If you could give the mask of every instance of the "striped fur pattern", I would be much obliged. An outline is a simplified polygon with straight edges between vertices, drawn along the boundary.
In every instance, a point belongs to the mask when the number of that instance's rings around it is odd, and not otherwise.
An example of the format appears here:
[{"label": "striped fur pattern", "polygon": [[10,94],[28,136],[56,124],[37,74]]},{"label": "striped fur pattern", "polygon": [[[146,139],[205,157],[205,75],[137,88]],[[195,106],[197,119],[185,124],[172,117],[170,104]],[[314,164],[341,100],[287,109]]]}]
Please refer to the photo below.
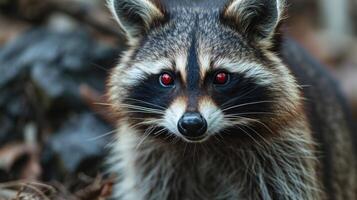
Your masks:
[{"label": "striped fur pattern", "polygon": [[[319,167],[309,123],[304,111],[303,96],[297,81],[289,69],[275,53],[270,50],[275,30],[283,15],[284,0],[233,0],[212,6],[212,1],[207,4],[202,0],[176,2],[172,0],[161,1],[141,0],[109,0],[108,4],[121,27],[126,33],[130,48],[123,54],[118,66],[111,72],[108,94],[111,106],[118,118],[118,132],[112,146],[113,151],[109,160],[112,172],[119,174],[113,198],[126,200],[183,199],[244,199],[253,200],[257,199],[276,200],[324,199],[323,187],[315,172]],[[184,135],[178,125],[184,114],[198,112],[207,123],[207,130],[201,139],[194,141]],[[161,81],[162,74],[169,74],[173,81],[171,86],[164,86]],[[217,85],[215,81],[219,73],[224,73],[227,77],[225,84]]]},{"label": "striped fur pattern", "polygon": [[141,143],[142,137],[140,133],[122,124],[120,133],[118,137],[118,142],[113,145],[112,170],[122,175],[115,189],[115,199],[145,199],[149,200],[164,199],[196,199],[200,200],[213,199],[289,199],[293,200],[310,199],[319,199],[320,195],[319,187],[316,183],[314,166],[315,158],[311,149],[311,141],[300,133],[307,125],[301,124],[296,127],[287,127],[286,136],[273,138],[269,141],[238,147],[224,139],[208,142],[204,145],[191,145],[178,142],[165,143],[157,141],[153,138],[148,138],[145,143]]}]

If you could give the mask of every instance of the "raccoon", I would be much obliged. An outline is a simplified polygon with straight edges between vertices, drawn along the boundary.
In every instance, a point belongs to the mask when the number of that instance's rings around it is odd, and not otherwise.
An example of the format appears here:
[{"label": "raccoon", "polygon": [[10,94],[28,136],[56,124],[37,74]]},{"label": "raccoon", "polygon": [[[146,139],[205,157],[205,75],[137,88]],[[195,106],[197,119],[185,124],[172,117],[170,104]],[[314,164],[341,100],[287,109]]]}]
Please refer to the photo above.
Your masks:
[{"label": "raccoon", "polygon": [[285,4],[284,0],[240,0],[220,1],[194,0],[188,1],[160,0],[108,0],[109,7],[127,38],[129,48],[122,56],[118,65],[111,73],[108,84],[108,94],[110,105],[118,120],[116,139],[112,144],[112,153],[109,159],[112,172],[118,174],[113,198],[127,200],[221,200],[242,199],[287,200],[356,199],[356,150],[353,145],[354,140],[348,119],[348,113],[334,81],[318,64],[293,41],[278,34],[278,28],[284,16]]}]

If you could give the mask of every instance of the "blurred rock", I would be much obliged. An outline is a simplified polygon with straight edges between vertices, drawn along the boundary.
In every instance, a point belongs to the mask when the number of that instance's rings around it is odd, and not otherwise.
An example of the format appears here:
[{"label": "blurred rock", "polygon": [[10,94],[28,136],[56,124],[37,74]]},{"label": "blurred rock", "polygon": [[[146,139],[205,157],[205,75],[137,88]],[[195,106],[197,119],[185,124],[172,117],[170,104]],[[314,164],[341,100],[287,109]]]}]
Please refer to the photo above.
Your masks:
[{"label": "blurred rock", "polygon": [[20,19],[35,23],[39,23],[45,20],[50,12],[51,11],[49,3],[49,1],[45,0],[0,0],[0,11],[5,15],[11,16],[11,17]]},{"label": "blurred rock", "polygon": [[[34,35],[33,32],[28,32],[25,37],[22,37],[11,42],[10,42],[3,47],[2,48],[0,52],[0,88],[4,87],[8,82],[14,79],[16,78],[14,77],[20,78],[20,74],[24,72],[27,67],[28,66],[26,62],[24,64],[22,57],[26,57],[27,53],[23,54],[23,50],[26,49],[27,46],[31,46],[32,42],[32,40],[39,40],[38,36]],[[30,41],[27,37],[31,38],[31,40]]]},{"label": "blurred rock", "polygon": [[[105,145],[107,145],[110,137],[99,137],[111,131],[111,127],[96,118],[93,114],[89,113],[82,113],[84,114],[76,115],[72,116],[63,126],[59,131],[52,136],[49,140],[48,146],[53,149],[56,154],[58,154],[64,166],[69,172],[74,173],[77,169],[81,162],[93,157],[104,157],[105,153]],[[84,166],[87,168],[91,168],[93,166]]]},{"label": "blurred rock", "polygon": [[36,114],[33,105],[30,100],[31,99],[26,98],[26,88],[22,85],[17,86],[11,84],[11,87],[5,88],[0,89],[0,111],[1,109],[0,116],[0,146],[9,142],[17,141],[21,141],[23,138],[23,129],[27,121],[31,121],[31,117],[34,121],[36,118]]},{"label": "blurred rock", "polygon": [[[19,37],[0,48],[0,146],[12,142],[25,140],[26,125],[30,122],[35,124],[36,139],[41,150],[41,172],[43,180],[62,180],[70,174],[74,174],[80,171],[87,174],[96,175],[100,169],[105,153],[105,146],[108,142],[108,137],[97,137],[111,131],[110,126],[91,113],[91,108],[80,94],[80,85],[87,85],[100,93],[104,92],[105,80],[119,53],[118,49],[100,43],[84,29],[67,31],[54,31],[44,28],[35,28],[24,33]],[[32,157],[24,157],[24,162],[16,162],[21,177],[29,177],[29,174],[22,173],[22,169],[31,169],[31,174],[38,169],[37,162],[30,162]],[[0,181],[13,176],[2,170],[0,174]]]},{"label": "blurred rock", "polygon": [[4,145],[8,140],[10,136],[9,133],[10,133],[12,128],[13,128],[14,124],[11,119],[6,116],[1,116],[0,114],[0,127],[1,125],[0,132],[0,146]]},{"label": "blurred rock", "polygon": [[45,28],[35,28],[24,33],[19,37],[0,48],[0,109],[3,110],[0,122],[2,127],[0,139],[7,138],[14,138],[13,136],[9,137],[8,134],[18,135],[22,130],[25,123],[29,120],[33,120],[40,124],[45,118],[48,124],[42,124],[39,128],[47,127],[45,128],[56,129],[59,127],[51,127],[52,123],[61,126],[62,122],[67,118],[69,112],[87,112],[89,109],[80,96],[79,88],[81,84],[85,84],[90,86],[101,92],[104,91],[106,77],[108,72],[120,50],[99,43],[93,37],[83,30],[69,31],[64,32],[52,31]]},{"label": "blurred rock", "polygon": [[29,31],[25,33],[20,37],[4,46],[0,52],[0,71],[2,75],[0,81],[0,87],[17,76],[24,70],[28,68],[32,68],[39,65],[49,67],[54,67],[61,72],[76,73],[89,72],[94,70],[93,64],[106,66],[118,53],[118,51],[112,48],[99,44],[87,33],[83,31],[65,32],[52,32],[49,30],[40,28]]},{"label": "blurred rock", "polygon": [[[77,84],[74,80],[63,75],[59,66],[47,66],[39,64],[32,68],[31,73],[31,77],[37,87],[39,87],[40,91],[44,93],[46,97],[52,100],[66,97],[73,102],[74,99],[78,101],[78,95]],[[75,103],[78,104],[78,102]]]}]

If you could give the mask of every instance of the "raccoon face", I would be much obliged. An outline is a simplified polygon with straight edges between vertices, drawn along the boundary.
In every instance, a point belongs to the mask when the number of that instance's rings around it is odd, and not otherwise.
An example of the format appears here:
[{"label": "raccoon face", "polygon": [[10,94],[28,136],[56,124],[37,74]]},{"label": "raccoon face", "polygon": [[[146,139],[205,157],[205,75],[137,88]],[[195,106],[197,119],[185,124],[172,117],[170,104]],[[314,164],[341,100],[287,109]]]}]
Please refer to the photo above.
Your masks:
[{"label": "raccoon face", "polygon": [[130,124],[132,128],[143,131],[143,137],[163,135],[181,139],[187,142],[203,142],[213,137],[247,139],[263,139],[275,133],[296,114],[300,106],[299,90],[295,80],[285,65],[269,50],[272,37],[282,14],[282,2],[278,0],[234,0],[221,7],[209,8],[198,4],[192,7],[148,0],[109,0],[109,6],[127,36],[130,48],[123,56],[118,66],[113,70],[109,85],[109,96],[114,109],[119,113],[120,122]]}]

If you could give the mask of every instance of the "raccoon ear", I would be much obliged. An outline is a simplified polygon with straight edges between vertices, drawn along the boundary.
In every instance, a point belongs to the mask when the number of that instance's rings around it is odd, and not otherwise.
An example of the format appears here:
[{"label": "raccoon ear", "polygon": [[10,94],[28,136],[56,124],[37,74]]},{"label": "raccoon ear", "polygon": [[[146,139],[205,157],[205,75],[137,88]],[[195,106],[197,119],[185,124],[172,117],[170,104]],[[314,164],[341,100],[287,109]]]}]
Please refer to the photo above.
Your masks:
[{"label": "raccoon ear", "polygon": [[223,20],[235,29],[254,40],[263,40],[270,39],[274,34],[276,28],[282,17],[283,9],[285,4],[283,0],[231,0],[224,8],[221,14]]},{"label": "raccoon ear", "polygon": [[164,18],[164,12],[159,2],[155,0],[108,0],[108,5],[116,19],[121,27],[125,32],[127,36],[129,41],[141,36],[142,34],[150,28],[150,26],[158,22]]}]

